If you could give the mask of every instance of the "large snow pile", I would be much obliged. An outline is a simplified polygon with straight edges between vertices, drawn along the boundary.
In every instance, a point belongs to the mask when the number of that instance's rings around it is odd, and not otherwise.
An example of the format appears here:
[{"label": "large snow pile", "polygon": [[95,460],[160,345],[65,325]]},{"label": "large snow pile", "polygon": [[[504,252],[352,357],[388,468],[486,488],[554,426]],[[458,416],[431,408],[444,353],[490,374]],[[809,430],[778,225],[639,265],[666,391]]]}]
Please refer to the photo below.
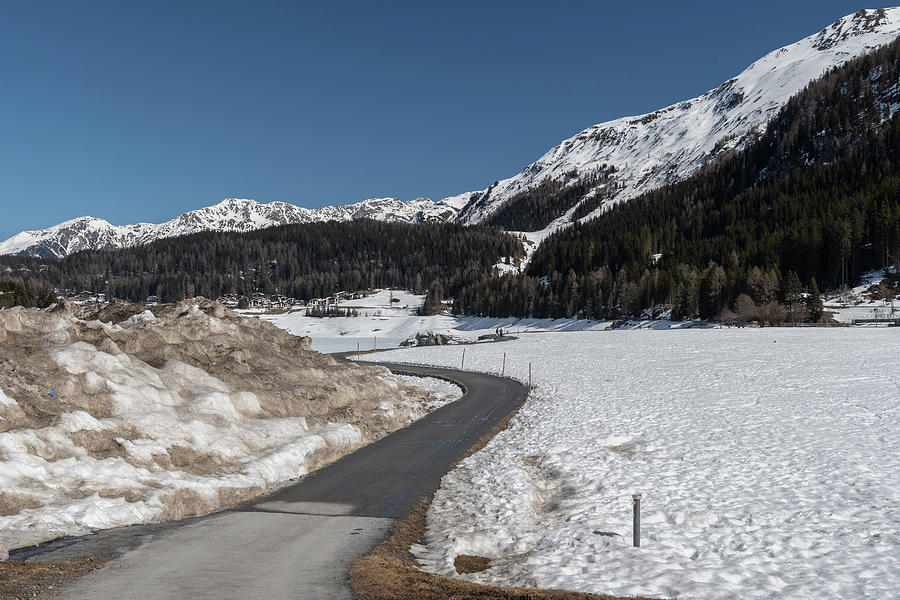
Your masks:
[{"label": "large snow pile", "polygon": [[[900,363],[895,329],[697,329],[678,331],[625,331],[535,334],[508,343],[468,347],[466,368],[497,373],[507,352],[507,374],[527,380],[529,362],[534,363],[535,390],[507,430],[445,477],[429,511],[426,545],[415,549],[425,570],[456,576],[453,560],[458,553],[491,557],[490,569],[464,578],[481,582],[682,598],[888,598],[900,591],[900,412]],[[383,353],[377,359],[458,366],[460,347],[427,347]],[[644,493],[642,548],[631,546],[631,493]]]},{"label": "large snow pile", "polygon": [[80,534],[93,529],[198,514],[247,499],[280,482],[303,475],[310,470],[425,414],[443,396],[398,379],[382,367],[340,364],[309,349],[309,340],[292,336],[260,320],[242,318],[212,302],[199,299],[148,311],[121,303],[99,308],[12,309],[0,311],[0,559],[11,549],[64,535]]}]

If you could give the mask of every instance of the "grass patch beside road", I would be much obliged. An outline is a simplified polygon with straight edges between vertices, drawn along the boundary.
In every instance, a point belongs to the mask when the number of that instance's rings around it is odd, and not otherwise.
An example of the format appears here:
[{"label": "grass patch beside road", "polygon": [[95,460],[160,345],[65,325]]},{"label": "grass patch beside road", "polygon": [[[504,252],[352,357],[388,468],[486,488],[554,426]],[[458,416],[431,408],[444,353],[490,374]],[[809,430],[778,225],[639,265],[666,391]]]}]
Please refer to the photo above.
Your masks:
[{"label": "grass patch beside road", "polygon": [[424,536],[427,505],[416,509],[397,521],[391,536],[375,548],[372,552],[356,561],[350,570],[350,584],[361,600],[575,600],[619,600],[617,597],[560,590],[547,590],[527,588],[504,588],[477,584],[422,571],[416,567],[416,560],[409,550],[412,544],[422,543]]},{"label": "grass patch beside road", "polygon": [[0,599],[7,600],[31,598],[38,598],[54,591],[64,582],[84,575],[103,566],[105,560],[87,558],[73,561],[35,562],[27,562],[11,560],[0,562]]}]

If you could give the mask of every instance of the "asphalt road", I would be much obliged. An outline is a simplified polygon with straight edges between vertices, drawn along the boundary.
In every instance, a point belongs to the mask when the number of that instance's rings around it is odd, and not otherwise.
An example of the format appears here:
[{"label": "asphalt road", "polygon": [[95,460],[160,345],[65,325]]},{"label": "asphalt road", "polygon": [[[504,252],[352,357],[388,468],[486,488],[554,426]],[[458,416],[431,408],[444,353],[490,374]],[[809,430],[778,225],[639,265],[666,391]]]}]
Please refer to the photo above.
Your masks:
[{"label": "asphalt road", "polygon": [[474,443],[525,400],[526,388],[513,380],[462,371],[384,364],[396,372],[447,378],[460,384],[468,391],[462,399],[440,408],[424,418],[309,475],[242,506],[210,515],[171,523],[123,528],[101,532],[64,547],[38,555],[30,560],[64,560],[84,556],[111,557],[106,566],[62,588],[62,598],[173,599],[269,598],[330,599],[355,598],[346,579],[350,565],[388,535],[393,522],[438,488],[441,479]]}]

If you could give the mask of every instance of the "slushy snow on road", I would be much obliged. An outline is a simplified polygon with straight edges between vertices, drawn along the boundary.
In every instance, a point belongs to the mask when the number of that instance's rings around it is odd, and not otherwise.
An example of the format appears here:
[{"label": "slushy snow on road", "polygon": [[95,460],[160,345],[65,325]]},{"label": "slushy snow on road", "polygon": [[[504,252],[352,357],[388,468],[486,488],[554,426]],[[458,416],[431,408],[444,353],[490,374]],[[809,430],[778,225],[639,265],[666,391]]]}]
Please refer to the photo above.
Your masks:
[{"label": "slushy snow on road", "polygon": [[462,389],[457,385],[446,380],[440,379],[433,377],[423,377],[408,375],[399,375],[397,378],[404,381],[409,384],[423,388],[429,392],[428,409],[432,410],[461,398],[463,394]]},{"label": "slushy snow on road", "polygon": [[[499,373],[505,351],[507,375],[527,381],[529,362],[533,363],[536,389],[507,429],[445,477],[429,511],[425,546],[413,548],[425,570],[455,576],[454,559],[459,553],[492,558],[489,570],[462,577],[484,583],[570,589],[609,594],[688,598],[806,598],[881,599],[895,596],[900,587],[900,432],[898,408],[900,371],[896,330],[824,329],[696,329],[679,331],[623,331],[525,334],[519,341],[467,347],[466,369]],[[459,367],[462,347],[429,347],[393,351],[363,359]],[[631,493],[643,492],[642,548],[631,546]]]}]

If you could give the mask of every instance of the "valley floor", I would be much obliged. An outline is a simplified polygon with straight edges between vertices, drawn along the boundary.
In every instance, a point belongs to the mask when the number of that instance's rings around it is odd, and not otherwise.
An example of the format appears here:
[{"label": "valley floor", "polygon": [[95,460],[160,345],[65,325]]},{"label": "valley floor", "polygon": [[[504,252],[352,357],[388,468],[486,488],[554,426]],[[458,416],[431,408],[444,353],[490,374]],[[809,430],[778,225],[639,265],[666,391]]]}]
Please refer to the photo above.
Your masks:
[{"label": "valley floor", "polygon": [[[490,557],[490,569],[461,577],[475,582],[681,598],[887,598],[900,589],[900,510],[900,371],[896,329],[747,329],[540,332],[506,343],[466,347],[465,368],[499,374],[506,353],[506,374],[527,382],[531,363],[536,389],[507,429],[445,477],[428,513],[426,545],[413,548],[425,570],[455,576],[454,558],[460,554]],[[459,367],[461,346],[402,349],[377,355],[377,359]],[[642,548],[631,546],[631,493],[644,493]]]},{"label": "valley floor", "polygon": [[[405,341],[414,338],[417,333],[432,332],[447,334],[462,342],[475,342],[480,335],[493,334],[501,327],[506,334],[514,336],[532,332],[603,330],[610,326],[610,322],[570,319],[507,318],[457,316],[447,313],[423,316],[416,314],[425,297],[407,292],[381,290],[367,298],[348,301],[337,306],[341,310],[357,310],[358,317],[308,317],[304,308],[281,313],[273,313],[252,309],[238,312],[268,321],[292,334],[311,337],[313,349],[325,353],[354,351],[358,348],[363,352],[375,349],[395,348]],[[632,326],[651,326],[659,328],[689,327],[697,324],[665,321],[646,322],[639,324],[635,322]],[[391,302],[392,296],[398,302]]]}]

